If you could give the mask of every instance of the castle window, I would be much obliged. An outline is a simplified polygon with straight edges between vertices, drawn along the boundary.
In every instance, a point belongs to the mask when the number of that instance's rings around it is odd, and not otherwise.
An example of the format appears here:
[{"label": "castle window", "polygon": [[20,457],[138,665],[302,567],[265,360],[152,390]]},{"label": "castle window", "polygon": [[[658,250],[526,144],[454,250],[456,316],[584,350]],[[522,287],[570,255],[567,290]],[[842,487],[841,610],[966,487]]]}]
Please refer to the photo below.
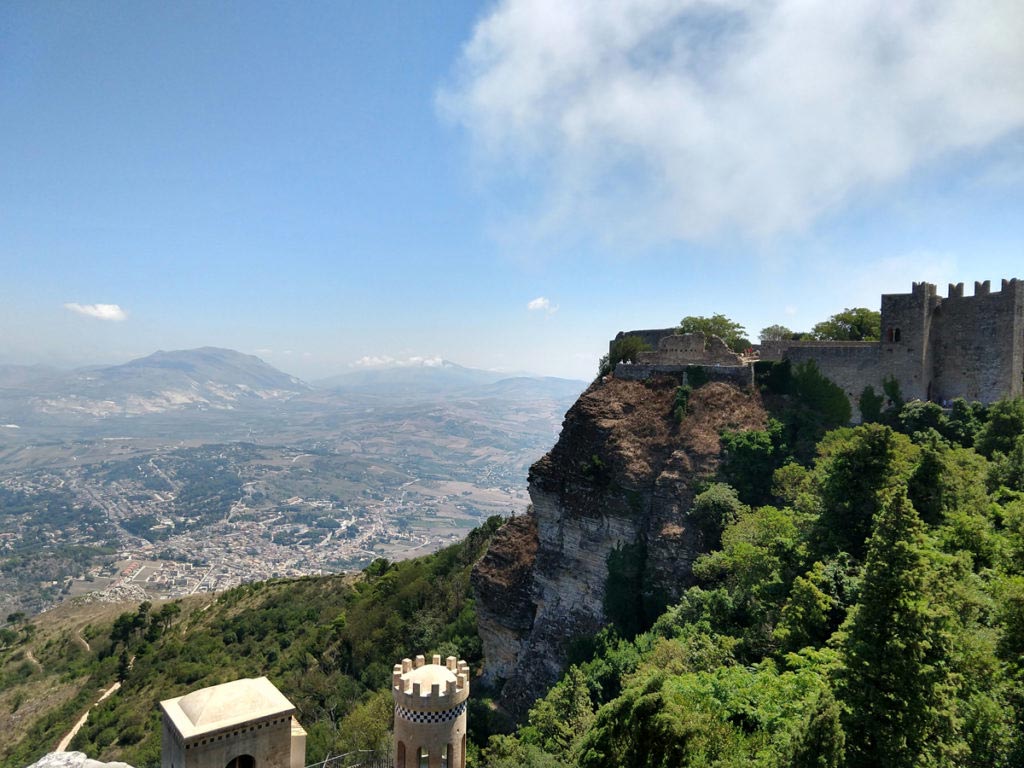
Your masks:
[{"label": "castle window", "polygon": [[406,749],[403,741],[399,741],[397,746],[396,765],[399,768],[406,768]]},{"label": "castle window", "polygon": [[418,757],[417,760],[417,768],[429,768],[429,751],[423,748],[419,748],[417,752]]},{"label": "castle window", "polygon": [[441,768],[454,768],[453,759],[453,748],[451,744],[448,744],[442,754],[441,764]]},{"label": "castle window", "polygon": [[901,338],[901,330],[897,327],[888,327],[886,335],[888,343],[896,343],[900,342]]}]

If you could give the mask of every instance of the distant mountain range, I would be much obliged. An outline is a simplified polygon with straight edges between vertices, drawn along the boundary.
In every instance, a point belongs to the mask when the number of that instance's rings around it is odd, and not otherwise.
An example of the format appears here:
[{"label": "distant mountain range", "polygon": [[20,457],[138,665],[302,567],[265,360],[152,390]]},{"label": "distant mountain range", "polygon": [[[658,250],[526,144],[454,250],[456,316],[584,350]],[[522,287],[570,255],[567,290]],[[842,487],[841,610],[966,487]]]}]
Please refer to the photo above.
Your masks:
[{"label": "distant mountain range", "polygon": [[119,365],[88,367],[65,371],[43,366],[0,366],[0,423],[17,422],[19,418],[57,416],[93,418],[132,417],[171,412],[226,411],[297,400],[349,395],[419,399],[508,397],[516,400],[534,398],[574,398],[586,384],[582,381],[544,377],[516,376],[469,368],[446,361],[434,366],[398,366],[360,369],[316,382],[315,387],[270,365],[257,357],[222,348],[206,347],[191,350],[163,351]]},{"label": "distant mountain range", "polygon": [[295,377],[285,374],[256,357],[227,349],[205,347],[199,349],[156,353],[121,365],[89,367],[63,371],[37,366],[5,366],[0,369],[0,405],[16,403],[32,412],[100,417],[133,416],[177,410],[231,409],[250,402],[288,399],[310,391],[310,386]]},{"label": "distant mountain range", "polygon": [[420,398],[433,398],[439,395],[477,397],[512,395],[517,397],[530,396],[576,396],[587,383],[579,380],[518,375],[470,368],[445,360],[436,365],[406,366],[388,366],[360,369],[314,382],[317,387],[337,392],[371,393],[384,396],[397,395]]}]

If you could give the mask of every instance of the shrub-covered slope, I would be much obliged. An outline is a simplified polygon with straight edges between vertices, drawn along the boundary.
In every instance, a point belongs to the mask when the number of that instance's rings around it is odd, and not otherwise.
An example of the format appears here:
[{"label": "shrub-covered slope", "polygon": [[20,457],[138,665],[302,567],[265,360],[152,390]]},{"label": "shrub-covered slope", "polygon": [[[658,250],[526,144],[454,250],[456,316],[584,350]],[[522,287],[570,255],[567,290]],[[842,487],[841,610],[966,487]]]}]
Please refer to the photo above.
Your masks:
[{"label": "shrub-covered slope", "polygon": [[[414,653],[456,654],[476,665],[482,657],[469,585],[469,568],[479,558],[501,519],[494,518],[461,543],[431,555],[397,564],[377,560],[359,577],[343,575],[248,584],[211,598],[177,601],[155,606],[146,603],[119,615],[98,615],[82,628],[80,619],[54,623],[48,616],[9,627],[0,646],[0,708],[24,713],[0,741],[0,766],[22,768],[53,748],[83,712],[116,680],[122,680],[121,689],[90,711],[89,720],[69,746],[99,760],[123,760],[139,768],[159,766],[160,723],[157,702],[196,689],[243,677],[266,675],[297,705],[299,718],[308,732],[307,763],[348,749],[375,747],[386,737],[391,721],[390,672],[395,661]],[[35,707],[32,699],[46,691],[53,693],[46,705]]]},{"label": "shrub-covered slope", "polygon": [[483,762],[493,768],[529,767],[702,766],[1024,766],[1024,400],[983,407],[958,402],[949,412],[924,403],[895,404],[872,424],[833,430],[817,442],[812,460],[786,442],[793,424],[769,423],[765,430],[726,436],[721,476],[735,479],[742,494],[724,484],[709,484],[695,501],[722,530],[717,548],[697,558],[693,570],[696,583],[645,632],[624,639],[608,628],[598,636],[590,652],[536,703],[515,735],[491,737]]}]

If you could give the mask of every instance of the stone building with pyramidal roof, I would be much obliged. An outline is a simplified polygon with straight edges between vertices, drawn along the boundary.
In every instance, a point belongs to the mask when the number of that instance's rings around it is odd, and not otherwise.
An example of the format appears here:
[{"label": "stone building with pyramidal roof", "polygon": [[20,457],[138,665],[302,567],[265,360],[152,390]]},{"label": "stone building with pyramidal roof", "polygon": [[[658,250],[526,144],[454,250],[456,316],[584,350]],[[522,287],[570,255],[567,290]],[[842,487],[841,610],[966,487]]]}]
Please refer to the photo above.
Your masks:
[{"label": "stone building with pyramidal roof", "polygon": [[265,677],[251,679],[242,679],[202,689],[160,703],[163,716],[161,768],[304,768],[306,734],[295,718],[296,707]]}]

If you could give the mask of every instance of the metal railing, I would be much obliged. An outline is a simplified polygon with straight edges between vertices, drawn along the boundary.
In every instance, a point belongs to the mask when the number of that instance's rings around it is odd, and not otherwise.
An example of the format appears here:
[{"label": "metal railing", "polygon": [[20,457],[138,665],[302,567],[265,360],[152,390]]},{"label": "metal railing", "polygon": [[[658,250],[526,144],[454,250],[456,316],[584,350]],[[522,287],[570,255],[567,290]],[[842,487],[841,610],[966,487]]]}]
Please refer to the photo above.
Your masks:
[{"label": "metal railing", "polygon": [[328,755],[324,760],[305,767],[308,768],[393,768],[394,764],[391,749],[383,750],[357,750],[338,755]]}]

